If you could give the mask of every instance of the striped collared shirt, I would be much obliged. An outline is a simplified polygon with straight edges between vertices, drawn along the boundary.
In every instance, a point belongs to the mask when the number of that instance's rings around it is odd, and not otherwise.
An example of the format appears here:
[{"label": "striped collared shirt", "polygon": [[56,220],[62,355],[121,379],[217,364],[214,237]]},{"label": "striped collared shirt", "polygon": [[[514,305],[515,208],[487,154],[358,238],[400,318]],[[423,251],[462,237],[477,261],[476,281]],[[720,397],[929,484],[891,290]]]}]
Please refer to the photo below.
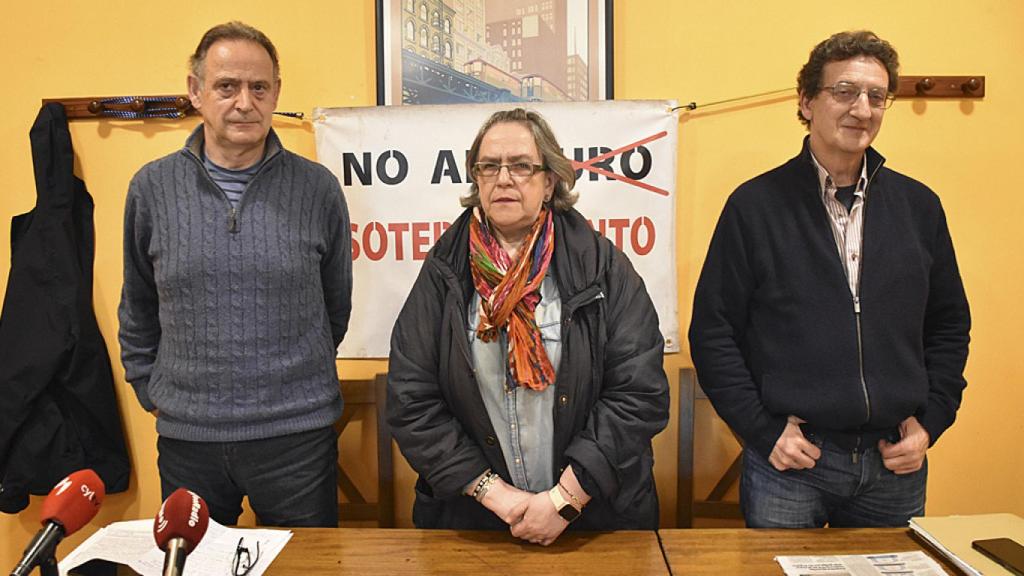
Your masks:
[{"label": "striped collared shirt", "polygon": [[840,200],[836,198],[837,187],[828,172],[816,159],[812,152],[811,156],[817,171],[819,181],[821,198],[827,213],[840,258],[847,276],[852,296],[859,296],[859,280],[863,241],[863,214],[867,183],[867,170],[866,161],[862,161],[861,174],[854,193],[854,202],[849,212]]}]

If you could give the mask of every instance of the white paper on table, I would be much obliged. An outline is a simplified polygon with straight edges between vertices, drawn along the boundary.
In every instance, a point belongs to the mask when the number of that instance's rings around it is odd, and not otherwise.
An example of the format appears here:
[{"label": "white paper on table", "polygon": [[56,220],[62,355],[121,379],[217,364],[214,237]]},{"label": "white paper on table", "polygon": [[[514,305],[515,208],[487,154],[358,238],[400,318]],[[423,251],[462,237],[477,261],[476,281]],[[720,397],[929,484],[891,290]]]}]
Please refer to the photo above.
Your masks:
[{"label": "white paper on table", "polygon": [[970,576],[1005,574],[1009,573],[1005,567],[973,548],[972,541],[985,539],[1006,537],[1024,543],[1024,519],[1017,515],[1008,513],[977,514],[924,517],[911,518],[910,527],[916,537],[920,537],[963,572]]},{"label": "white paper on table", "polygon": [[[60,576],[66,576],[69,571],[91,560],[100,559],[128,566],[143,576],[161,576],[165,553],[157,548],[153,535],[153,519],[144,519],[112,523],[96,532],[70,553],[59,564]],[[231,573],[236,549],[240,538],[244,538],[243,546],[249,549],[251,558],[255,558],[257,542],[259,543],[259,558],[250,571],[248,576],[261,576],[291,538],[292,534],[289,530],[265,529],[242,529],[225,527],[211,519],[206,533],[195,550],[188,555],[183,576],[226,575]]]},{"label": "white paper on table", "polygon": [[951,561],[955,566],[969,576],[982,576],[982,573],[972,567],[961,558],[947,548],[927,531],[920,528],[911,519],[910,527],[916,535],[922,538],[931,546],[941,554]]},{"label": "white paper on table", "polygon": [[788,576],[949,576],[938,563],[921,551],[856,555],[814,556],[779,556],[775,558]]}]

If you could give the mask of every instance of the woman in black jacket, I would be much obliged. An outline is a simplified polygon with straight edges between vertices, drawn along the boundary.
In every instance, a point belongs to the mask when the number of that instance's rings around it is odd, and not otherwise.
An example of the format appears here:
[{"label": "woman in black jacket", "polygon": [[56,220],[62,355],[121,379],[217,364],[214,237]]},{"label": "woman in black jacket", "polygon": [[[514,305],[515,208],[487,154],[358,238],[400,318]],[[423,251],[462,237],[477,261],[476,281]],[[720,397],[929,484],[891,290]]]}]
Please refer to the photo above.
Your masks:
[{"label": "woman in black jacket", "polygon": [[513,536],[548,545],[570,525],[585,530],[652,529],[658,526],[658,503],[653,480],[651,438],[667,425],[668,388],[662,365],[663,342],[654,308],[643,283],[623,253],[596,233],[573,207],[575,173],[545,121],[538,114],[519,109],[494,113],[479,131],[466,161],[474,180],[469,195],[461,200],[466,210],[431,251],[397,321],[392,334],[387,403],[388,421],[403,453],[419,475],[413,517],[418,528],[510,529]]}]

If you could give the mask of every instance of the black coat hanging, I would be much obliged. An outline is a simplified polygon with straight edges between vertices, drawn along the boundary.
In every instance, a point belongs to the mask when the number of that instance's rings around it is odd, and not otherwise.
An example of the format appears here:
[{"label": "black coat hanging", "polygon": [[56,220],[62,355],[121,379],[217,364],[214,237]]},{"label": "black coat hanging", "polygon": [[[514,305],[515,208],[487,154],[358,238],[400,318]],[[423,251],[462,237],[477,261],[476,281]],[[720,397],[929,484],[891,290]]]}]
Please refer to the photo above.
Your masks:
[{"label": "black coat hanging", "polygon": [[115,395],[110,359],[93,311],[94,203],[83,182],[73,174],[74,157],[65,112],[61,104],[48,104],[42,108],[30,132],[38,200],[33,210],[13,218],[11,268],[0,320],[0,512],[15,513],[27,507],[29,494],[45,494],[66,475],[78,469],[93,468],[103,480],[108,493],[127,490],[130,467]]}]

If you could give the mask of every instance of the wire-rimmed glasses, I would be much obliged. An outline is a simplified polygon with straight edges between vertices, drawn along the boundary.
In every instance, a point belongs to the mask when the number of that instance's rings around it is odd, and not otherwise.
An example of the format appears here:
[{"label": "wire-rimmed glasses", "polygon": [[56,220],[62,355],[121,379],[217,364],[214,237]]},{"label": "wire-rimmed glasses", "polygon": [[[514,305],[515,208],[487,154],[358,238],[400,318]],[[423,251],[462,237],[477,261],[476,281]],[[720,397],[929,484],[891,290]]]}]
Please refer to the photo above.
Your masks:
[{"label": "wire-rimmed glasses", "polygon": [[867,94],[869,105],[873,108],[886,109],[890,107],[896,96],[884,88],[876,87],[864,88],[851,82],[841,81],[832,86],[822,86],[821,90],[829,91],[837,103],[844,104],[852,104],[859,98],[861,94]]},{"label": "wire-rimmed glasses", "polygon": [[236,548],[232,565],[232,572],[233,576],[247,576],[252,569],[258,562],[260,555],[259,541],[257,539],[255,548],[256,550],[255,556],[252,556],[248,547],[243,546],[244,538],[240,538]]},{"label": "wire-rimmed glasses", "polygon": [[516,162],[508,164],[501,164],[489,162],[478,162],[473,165],[472,170],[474,177],[480,180],[491,180],[498,177],[502,168],[507,169],[510,177],[520,180],[527,180],[535,174],[546,169],[544,165],[527,162]]}]

